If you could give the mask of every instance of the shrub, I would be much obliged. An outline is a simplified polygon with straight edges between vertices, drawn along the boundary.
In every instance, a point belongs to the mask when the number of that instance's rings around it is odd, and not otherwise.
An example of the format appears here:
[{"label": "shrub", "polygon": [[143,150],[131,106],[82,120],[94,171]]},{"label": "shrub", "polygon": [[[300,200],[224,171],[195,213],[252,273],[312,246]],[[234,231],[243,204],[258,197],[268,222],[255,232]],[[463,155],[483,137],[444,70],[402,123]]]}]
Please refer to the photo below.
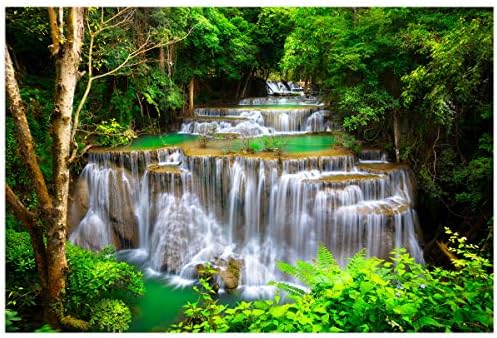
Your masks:
[{"label": "shrub", "polygon": [[131,313],[129,308],[122,300],[116,299],[103,299],[93,308],[90,321],[90,325],[95,331],[114,332],[122,332],[127,330],[131,321]]},{"label": "shrub", "polygon": [[[86,321],[93,320],[94,327],[99,327],[98,318],[104,318],[94,314],[95,305],[103,299],[111,301],[119,301],[120,305],[129,306],[134,299],[144,293],[144,287],[141,273],[134,267],[124,262],[116,262],[115,257],[115,250],[110,247],[105,248],[99,252],[88,251],[66,242],[66,250],[68,265],[68,276],[66,284],[66,293],[64,303],[65,317]],[[17,232],[8,228],[6,232],[6,254],[7,278],[6,287],[8,302],[8,306],[17,312],[19,316],[26,320],[31,316],[37,303],[40,288],[29,235],[25,232]],[[124,315],[123,319],[115,328],[120,331],[129,320]],[[30,323],[18,322],[31,330]],[[121,309],[116,303],[112,303],[115,309]]]},{"label": "shrub", "polygon": [[88,320],[96,303],[105,298],[110,299],[118,299],[130,304],[131,300],[143,294],[144,290],[142,275],[136,268],[124,262],[116,262],[113,248],[106,248],[100,252],[92,252],[67,243],[67,253],[69,269],[68,282],[66,288],[66,300],[65,309],[68,314],[72,314],[80,319]]},{"label": "shrub", "polygon": [[124,145],[129,144],[137,136],[131,128],[124,126],[120,124],[114,119],[110,119],[110,120],[102,122],[96,126],[97,139],[99,144],[103,146],[108,146],[112,147]]},{"label": "shrub", "polygon": [[364,251],[358,252],[343,269],[337,264],[332,255],[323,245],[319,247],[316,260],[312,262],[297,261],[295,265],[279,262],[278,267],[284,272],[297,278],[310,289],[298,287],[292,284],[277,282],[271,283],[289,295],[293,303],[279,304],[279,295],[271,301],[240,302],[234,307],[219,304],[213,299],[207,283],[202,282],[203,290],[198,302],[185,306],[185,319],[173,327],[172,331],[211,332],[239,331],[262,332],[397,332],[469,331],[488,332],[493,330],[493,277],[490,261],[477,255],[478,247],[466,243],[466,239],[448,231],[451,249],[458,258],[453,260],[456,270],[430,269],[415,262],[405,249],[396,249],[392,253],[390,262],[377,258],[366,258]]}]

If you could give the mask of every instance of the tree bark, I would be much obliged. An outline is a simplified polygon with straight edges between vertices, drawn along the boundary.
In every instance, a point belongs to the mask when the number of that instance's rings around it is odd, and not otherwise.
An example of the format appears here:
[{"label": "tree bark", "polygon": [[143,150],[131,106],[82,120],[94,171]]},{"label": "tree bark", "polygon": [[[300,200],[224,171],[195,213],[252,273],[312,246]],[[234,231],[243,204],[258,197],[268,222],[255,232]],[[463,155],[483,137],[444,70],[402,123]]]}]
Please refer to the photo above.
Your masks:
[{"label": "tree bark", "polygon": [[64,42],[59,48],[59,52],[56,56],[55,105],[52,126],[53,145],[52,150],[54,169],[54,210],[52,220],[48,229],[47,238],[48,275],[49,295],[51,304],[49,311],[55,311],[58,318],[64,314],[60,312],[60,302],[65,286],[67,267],[65,251],[67,212],[69,189],[69,167],[68,162],[70,155],[71,131],[74,94],[77,84],[84,25],[82,8],[71,8],[68,14],[66,23],[67,31],[67,36]]},{"label": "tree bark", "polygon": [[15,122],[17,138],[20,153],[27,167],[30,178],[44,212],[49,215],[52,209],[52,202],[42,173],[40,169],[34,148],[33,141],[30,131],[28,122],[25,113],[25,108],[21,98],[20,93],[13,66],[7,47],[5,45],[5,65],[6,91],[10,110]]},{"label": "tree bark", "polygon": [[196,78],[192,77],[189,83],[189,97],[188,112],[189,116],[193,116],[194,106],[194,95],[195,79]]},{"label": "tree bark", "polygon": [[162,72],[166,71],[165,70],[165,57],[164,48],[162,45],[159,49],[159,67]]},{"label": "tree bark", "polygon": [[393,113],[393,122],[394,136],[394,140],[395,154],[396,162],[399,163],[400,161],[399,141],[400,134],[400,130],[398,112],[396,109]]},{"label": "tree bark", "polygon": [[254,69],[252,69],[247,75],[247,77],[244,84],[242,91],[239,98],[241,99],[245,98],[246,93],[248,86],[249,83],[253,75]]}]

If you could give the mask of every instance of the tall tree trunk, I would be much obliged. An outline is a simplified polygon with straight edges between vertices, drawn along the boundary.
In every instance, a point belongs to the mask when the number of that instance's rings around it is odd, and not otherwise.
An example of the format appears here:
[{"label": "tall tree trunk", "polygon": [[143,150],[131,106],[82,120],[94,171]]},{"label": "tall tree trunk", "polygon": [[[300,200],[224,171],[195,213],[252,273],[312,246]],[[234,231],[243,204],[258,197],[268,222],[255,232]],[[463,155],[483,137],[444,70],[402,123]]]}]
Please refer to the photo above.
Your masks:
[{"label": "tall tree trunk", "polygon": [[74,94],[77,84],[84,25],[82,8],[71,8],[67,16],[67,35],[60,46],[56,56],[55,105],[52,126],[52,132],[53,144],[52,151],[54,170],[54,210],[47,234],[48,281],[49,287],[50,306],[49,310],[53,315],[62,316],[60,304],[65,286],[67,267],[65,251],[67,211],[69,188],[69,168],[68,161],[70,152],[72,117]]},{"label": "tall tree trunk", "polygon": [[159,49],[159,67],[162,73],[165,69],[165,57],[164,48],[162,45]]},{"label": "tall tree trunk", "polygon": [[253,75],[254,70],[252,67],[252,70],[247,74],[247,78],[246,79],[241,93],[239,98],[241,99],[245,98],[248,85]]},{"label": "tall tree trunk", "polygon": [[188,114],[189,116],[193,116],[194,106],[194,93],[195,81],[195,77],[192,77],[189,83],[189,93]]},{"label": "tall tree trunk", "polygon": [[394,140],[395,154],[396,162],[399,163],[400,161],[399,141],[400,133],[400,128],[399,121],[398,112],[396,109],[393,113],[393,122],[394,136]]},{"label": "tall tree trunk", "polygon": [[169,77],[172,77],[173,75],[174,58],[175,50],[174,44],[172,44],[166,46],[167,50],[167,61],[168,73]]}]

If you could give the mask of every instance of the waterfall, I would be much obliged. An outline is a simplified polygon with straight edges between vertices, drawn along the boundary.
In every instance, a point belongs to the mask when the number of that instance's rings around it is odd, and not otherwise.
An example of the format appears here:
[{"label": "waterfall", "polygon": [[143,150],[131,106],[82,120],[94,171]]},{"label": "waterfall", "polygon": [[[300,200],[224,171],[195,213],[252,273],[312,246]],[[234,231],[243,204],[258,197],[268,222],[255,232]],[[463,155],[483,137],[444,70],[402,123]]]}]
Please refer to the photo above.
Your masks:
[{"label": "waterfall", "polygon": [[[276,266],[278,260],[290,262],[313,259],[320,242],[327,246],[342,267],[357,250],[365,249],[367,255],[387,258],[394,248],[405,247],[418,262],[423,262],[418,221],[414,206],[414,186],[408,167],[387,162],[386,153],[376,149],[364,149],[357,157],[350,153],[316,152],[268,156],[246,155],[218,152],[214,154],[191,152],[178,146],[144,151],[91,152],[78,181],[75,201],[85,200],[89,203],[73,203],[69,217],[71,221],[70,242],[96,251],[107,245],[114,245],[128,260],[140,264],[145,271],[172,275],[177,283],[191,283],[195,278],[197,265],[215,261],[234,259],[240,262],[240,288],[246,297],[269,295],[272,289],[266,286],[271,279],[298,282],[279,272]],[[279,102],[274,98],[245,100],[250,106],[219,108],[198,108],[195,112],[196,118],[183,122],[182,131],[186,133],[203,133],[212,128],[219,132],[237,132],[245,136],[289,132],[322,131],[330,127],[327,121],[330,113],[316,105],[302,105],[276,108],[262,106]]]},{"label": "waterfall", "polygon": [[[244,261],[240,282],[253,292],[253,287],[261,287],[271,280],[287,278],[276,270],[275,261],[280,260],[294,262],[298,259],[312,259],[319,243],[324,243],[342,265],[359,249],[366,248],[368,256],[387,257],[394,247],[406,247],[418,262],[423,262],[422,252],[417,239],[417,218],[413,207],[412,188],[407,168],[401,166],[382,173],[375,169],[376,163],[361,163],[357,166],[353,156],[325,156],[302,158],[268,159],[235,155],[217,156],[185,156],[181,149],[161,149],[138,154],[123,152],[115,155],[92,153],[81,175],[88,185],[90,203],[86,214],[69,238],[73,243],[91,249],[99,249],[108,244],[113,244],[122,249],[134,248],[139,251],[143,262],[150,269],[179,275],[184,279],[193,279],[196,265],[226,255],[226,249]],[[179,168],[161,167],[161,163],[180,158],[182,163]]]},{"label": "waterfall", "polygon": [[302,105],[283,109],[269,108],[262,105],[258,106],[256,105],[252,106],[240,105],[236,107],[228,108],[198,108],[194,110],[194,118],[185,119],[180,130],[181,133],[199,134],[207,133],[208,130],[215,130],[216,133],[234,133],[246,136],[250,136],[267,135],[279,133],[292,133],[315,132],[325,131],[330,125],[326,124],[325,118],[329,113],[329,111],[320,109],[318,105]]}]

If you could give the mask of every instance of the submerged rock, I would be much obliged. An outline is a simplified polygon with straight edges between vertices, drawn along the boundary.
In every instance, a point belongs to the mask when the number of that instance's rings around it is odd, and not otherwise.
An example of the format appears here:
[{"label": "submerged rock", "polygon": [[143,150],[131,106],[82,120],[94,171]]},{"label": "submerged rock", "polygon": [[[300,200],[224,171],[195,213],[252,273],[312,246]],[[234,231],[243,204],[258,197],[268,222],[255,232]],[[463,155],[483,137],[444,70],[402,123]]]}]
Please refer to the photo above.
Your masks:
[{"label": "submerged rock", "polygon": [[240,281],[240,272],[243,266],[243,260],[230,257],[226,259],[222,258],[215,258],[210,264],[198,264],[196,267],[197,278],[206,280],[216,292],[217,292],[221,286],[226,292],[231,293],[238,288]]}]

